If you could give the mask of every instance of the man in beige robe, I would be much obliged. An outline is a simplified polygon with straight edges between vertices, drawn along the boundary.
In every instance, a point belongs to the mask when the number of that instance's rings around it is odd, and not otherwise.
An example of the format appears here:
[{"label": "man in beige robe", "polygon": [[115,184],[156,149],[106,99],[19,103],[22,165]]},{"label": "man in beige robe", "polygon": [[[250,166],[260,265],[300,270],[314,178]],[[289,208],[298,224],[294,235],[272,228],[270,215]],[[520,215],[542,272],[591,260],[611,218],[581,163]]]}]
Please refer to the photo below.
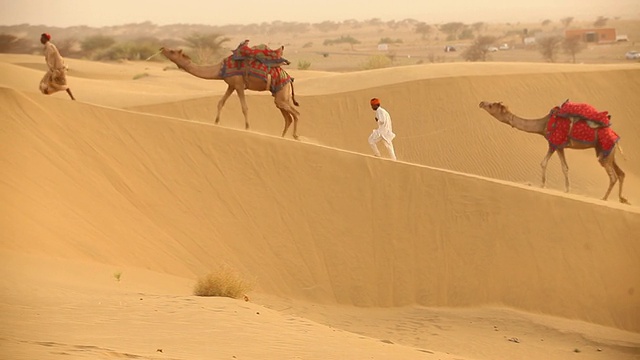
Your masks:
[{"label": "man in beige robe", "polygon": [[59,91],[66,91],[73,101],[75,99],[71,91],[67,85],[66,74],[67,68],[62,57],[56,47],[51,41],[51,34],[43,33],[40,40],[44,47],[44,54],[46,63],[48,67],[48,71],[41,80],[39,88],[42,93],[49,95]]}]

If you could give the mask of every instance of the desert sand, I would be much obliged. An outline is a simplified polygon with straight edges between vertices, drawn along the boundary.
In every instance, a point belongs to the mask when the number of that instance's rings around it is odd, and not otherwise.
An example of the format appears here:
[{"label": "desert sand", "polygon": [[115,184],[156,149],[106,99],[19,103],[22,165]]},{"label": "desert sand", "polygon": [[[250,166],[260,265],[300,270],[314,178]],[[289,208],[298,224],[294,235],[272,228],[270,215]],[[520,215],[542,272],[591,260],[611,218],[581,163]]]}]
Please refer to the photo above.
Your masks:
[{"label": "desert sand", "polygon": [[[133,62],[113,64],[68,59],[70,84],[78,101],[72,102],[64,92],[45,97],[36,90],[45,66],[40,56],[0,54],[0,265],[0,351],[5,359],[497,359],[640,359],[640,169],[640,64],[442,63],[343,73],[291,70],[301,116],[298,141],[279,137],[284,122],[268,93],[248,93],[251,130],[246,131],[236,95],[225,106],[220,125],[213,125],[216,103],[225,90],[225,83],[198,79],[183,72],[166,70],[168,63]],[[608,201],[601,200],[609,181],[592,150],[568,150],[572,191],[565,194],[559,160],[555,155],[549,165],[547,189],[540,189],[540,162],[546,152],[546,140],[502,124],[477,107],[480,100],[503,101],[518,115],[536,119],[567,99],[589,103],[612,114],[613,127],[620,135],[624,156],[616,155],[626,175],[624,192],[631,205],[617,203],[617,185]],[[192,295],[195,279],[221,265],[230,266],[254,283],[248,300]],[[375,124],[368,100],[378,96],[393,118],[397,162],[373,157],[366,141]]]}]

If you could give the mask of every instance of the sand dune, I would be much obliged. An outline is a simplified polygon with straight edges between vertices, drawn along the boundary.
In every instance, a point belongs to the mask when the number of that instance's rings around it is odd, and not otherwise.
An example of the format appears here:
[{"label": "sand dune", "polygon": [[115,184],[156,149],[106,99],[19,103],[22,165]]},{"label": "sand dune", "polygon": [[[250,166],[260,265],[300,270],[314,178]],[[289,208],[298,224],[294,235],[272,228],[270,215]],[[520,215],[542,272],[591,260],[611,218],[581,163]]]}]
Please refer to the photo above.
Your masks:
[{"label": "sand dune", "polygon": [[[115,282],[110,275],[112,267],[95,263],[53,259],[46,257],[4,252],[2,266],[5,272],[29,283],[10,282],[10,291],[3,292],[1,332],[3,336],[0,340],[4,355],[11,359],[128,358],[161,359],[211,359],[254,358],[269,359],[298,358],[309,359],[336,358],[366,358],[461,359],[461,357],[430,349],[402,345],[329,327],[305,318],[272,310],[259,305],[225,298],[212,299],[183,296],[191,289],[191,281],[137,269],[119,268],[123,273],[122,282]],[[34,297],[32,287],[48,289],[48,296]],[[46,269],[57,269],[57,272],[41,272]],[[24,298],[31,300],[25,307]]]},{"label": "sand dune", "polygon": [[[573,66],[574,71],[561,71],[568,66],[550,67],[547,73],[541,73],[546,66],[526,64],[493,64],[496,75],[488,74],[488,64],[461,64],[461,73],[469,75],[448,76],[454,71],[451,64],[442,64],[442,74],[438,75],[439,65],[408,67],[407,74],[422,79],[393,84],[394,73],[404,73],[405,69],[370,71],[296,82],[296,90],[302,113],[299,133],[309,141],[368,154],[370,150],[366,140],[375,123],[366,99],[376,96],[382,98],[384,106],[391,112],[398,137],[395,145],[399,157],[404,161],[438,167],[526,184],[540,185],[540,162],[546,153],[548,143],[542,137],[521,132],[500,123],[478,108],[479,101],[504,101],[516,114],[529,118],[541,118],[553,107],[568,99],[579,102],[588,102],[597,108],[611,112],[614,130],[622,137],[621,144],[626,157],[618,155],[619,164],[627,173],[626,192],[632,203],[640,203],[640,129],[635,119],[640,110],[640,103],[631,99],[640,92],[640,67],[634,66],[596,66]],[[599,198],[604,194],[609,182],[608,176],[596,160],[593,150],[567,150],[573,193]],[[215,117],[217,96],[131,108],[140,111],[211,123]],[[249,99],[250,114],[254,114],[251,124],[256,131],[277,135],[282,130],[283,120],[269,97],[254,96]],[[244,123],[238,100],[234,97],[229,100],[223,110],[222,125],[241,129]],[[554,156],[548,167],[548,187],[564,191],[564,181],[558,158]],[[336,90],[365,82],[374,87],[329,95],[303,96],[305,87]]]},{"label": "sand dune", "polygon": [[[210,125],[217,98],[204,92],[222,85],[159,69],[148,84],[108,76],[116,67],[107,66],[100,76],[100,63],[83,78],[69,78],[80,101],[72,103],[62,94],[46,97],[32,91],[40,77],[35,69],[9,61],[2,64],[0,155],[1,248],[5,277],[0,281],[2,312],[1,342],[15,358],[141,356],[147,358],[340,358],[421,359],[566,358],[577,348],[584,359],[634,359],[640,354],[640,311],[636,291],[640,286],[640,207],[597,200],[606,186],[606,176],[591,153],[569,153],[574,193],[562,194],[559,169],[551,169],[549,191],[537,188],[538,164],[545,151],[544,141],[499,124],[476,106],[480,100],[502,100],[523,116],[537,117],[565,98],[589,102],[612,113],[628,159],[619,161],[627,173],[626,194],[632,203],[640,204],[639,127],[633,120],[640,68],[594,68],[584,71],[510,69],[462,66],[459,77],[426,65],[418,79],[396,82],[389,71],[339,75],[312,74],[296,83],[303,114],[300,126],[301,142],[277,137],[283,124],[267,93],[249,97],[253,132],[241,130],[241,115],[234,97],[225,110],[222,126]],[[256,283],[251,302],[190,297],[192,280],[222,263],[229,264]],[[373,125],[367,102],[372,95],[381,97],[394,118],[400,163],[371,157],[365,140]],[[412,78],[419,69],[411,68],[399,78]],[[123,272],[123,281],[114,282],[113,271]],[[342,81],[346,91],[331,90]],[[323,89],[322,81],[336,81]]]},{"label": "sand dune", "polygon": [[[216,86],[205,82],[197,82],[187,78],[173,67],[166,68],[167,64],[148,62],[112,64],[106,64],[74,59],[65,59],[65,63],[69,68],[70,85],[74,93],[78,93],[78,100],[87,103],[112,107],[120,107],[171,101],[224,93],[226,86],[220,83],[216,93]],[[44,73],[41,57],[22,55],[14,55],[0,54],[0,85],[28,92],[38,92],[38,84]],[[63,94],[53,95],[59,97]]]}]

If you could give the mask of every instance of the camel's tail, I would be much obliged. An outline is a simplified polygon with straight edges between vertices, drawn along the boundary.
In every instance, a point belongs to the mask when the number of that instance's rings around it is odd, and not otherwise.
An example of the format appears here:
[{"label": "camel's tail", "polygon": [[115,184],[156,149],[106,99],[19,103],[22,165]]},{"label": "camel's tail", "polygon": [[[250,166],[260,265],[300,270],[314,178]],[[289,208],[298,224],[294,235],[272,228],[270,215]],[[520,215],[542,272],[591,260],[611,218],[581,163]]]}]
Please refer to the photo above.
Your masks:
[{"label": "camel's tail", "polygon": [[294,84],[293,77],[291,81],[292,96],[292,100],[295,106],[299,106],[299,104],[295,99],[294,85],[293,82]]},{"label": "camel's tail", "polygon": [[620,141],[618,141],[616,145],[617,145],[619,151],[621,156],[626,160],[626,156],[625,156],[621,146],[620,143]]}]

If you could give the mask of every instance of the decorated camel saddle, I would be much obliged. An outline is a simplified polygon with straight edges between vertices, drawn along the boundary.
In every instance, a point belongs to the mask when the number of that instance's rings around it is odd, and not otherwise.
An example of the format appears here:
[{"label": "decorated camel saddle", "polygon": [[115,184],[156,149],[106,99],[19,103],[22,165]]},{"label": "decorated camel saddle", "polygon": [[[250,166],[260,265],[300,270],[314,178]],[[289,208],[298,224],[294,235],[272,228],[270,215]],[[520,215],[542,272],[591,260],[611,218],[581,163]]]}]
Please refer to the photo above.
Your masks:
[{"label": "decorated camel saddle", "polygon": [[597,111],[594,107],[588,104],[571,102],[567,99],[561,106],[557,106],[551,109],[549,122],[547,124],[546,137],[550,145],[554,148],[563,148],[568,145],[569,141],[575,141],[595,145],[602,157],[606,157],[611,151],[620,138],[611,128],[610,116],[607,111],[601,112]]},{"label": "decorated camel saddle", "polygon": [[234,60],[239,61],[254,59],[266,65],[275,66],[279,66],[282,64],[289,65],[290,63],[288,60],[282,57],[284,50],[284,45],[275,50],[271,49],[266,45],[262,44],[250,47],[248,46],[249,40],[246,40],[240,44],[236,49],[232,51],[233,55],[232,56]]},{"label": "decorated camel saddle", "polygon": [[266,87],[273,95],[293,80],[285,70],[281,68],[282,64],[287,65],[291,63],[283,57],[284,46],[274,50],[263,44],[251,47],[248,46],[249,40],[245,40],[236,49],[232,51],[232,55],[224,59],[220,75],[224,78],[232,76],[243,76],[246,84],[248,75],[259,78],[266,82]]}]

